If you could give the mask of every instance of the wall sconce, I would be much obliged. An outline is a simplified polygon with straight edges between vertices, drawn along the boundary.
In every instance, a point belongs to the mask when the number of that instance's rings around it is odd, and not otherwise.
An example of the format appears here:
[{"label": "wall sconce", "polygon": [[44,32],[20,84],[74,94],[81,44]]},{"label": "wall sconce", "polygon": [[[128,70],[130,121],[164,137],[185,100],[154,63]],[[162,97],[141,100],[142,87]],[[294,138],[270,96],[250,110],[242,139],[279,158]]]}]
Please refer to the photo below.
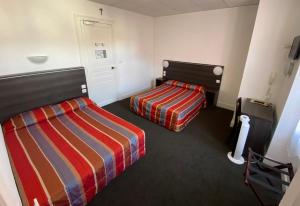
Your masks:
[{"label": "wall sconce", "polygon": [[221,75],[222,75],[223,71],[222,67],[218,66],[216,66],[213,70],[214,75],[218,76]]},{"label": "wall sconce", "polygon": [[163,60],[162,64],[163,68],[168,68],[169,66],[169,61],[165,60]]},{"label": "wall sconce", "polygon": [[31,62],[35,64],[41,64],[45,63],[48,59],[48,56],[46,55],[31,55],[33,56],[28,56],[27,59]]}]

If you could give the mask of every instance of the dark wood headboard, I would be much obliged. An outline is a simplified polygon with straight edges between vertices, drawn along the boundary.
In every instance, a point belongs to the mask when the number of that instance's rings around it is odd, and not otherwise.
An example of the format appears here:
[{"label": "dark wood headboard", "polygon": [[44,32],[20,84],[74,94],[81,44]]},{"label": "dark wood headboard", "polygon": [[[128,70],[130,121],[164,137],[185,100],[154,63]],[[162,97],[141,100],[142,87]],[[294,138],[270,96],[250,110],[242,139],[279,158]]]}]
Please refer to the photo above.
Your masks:
[{"label": "dark wood headboard", "polygon": [[88,96],[88,93],[83,93],[81,86],[86,84],[85,72],[83,67],[75,67],[73,68],[69,68],[36,72],[17,74],[4,76],[0,76],[0,123],[2,123],[9,118],[19,113],[43,106],[60,102],[65,100],[83,96]]},{"label": "dark wood headboard", "polygon": [[[206,90],[208,96],[213,95],[212,105],[216,105],[222,79],[222,76],[224,72],[224,66],[218,65],[201,64],[197,63],[183,62],[168,60],[163,60],[169,62],[169,66],[167,68],[163,68],[163,80],[176,80],[187,83],[198,84],[202,85]],[[213,70],[216,66],[223,68],[223,73],[220,75],[214,75]]]}]

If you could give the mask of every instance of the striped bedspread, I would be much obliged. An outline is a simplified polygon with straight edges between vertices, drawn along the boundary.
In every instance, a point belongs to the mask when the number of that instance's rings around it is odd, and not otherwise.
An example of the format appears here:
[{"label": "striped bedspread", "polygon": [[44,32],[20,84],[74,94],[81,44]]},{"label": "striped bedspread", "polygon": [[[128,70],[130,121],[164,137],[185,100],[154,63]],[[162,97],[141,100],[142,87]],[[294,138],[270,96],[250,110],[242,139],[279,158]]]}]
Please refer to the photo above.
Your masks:
[{"label": "striped bedspread", "polygon": [[119,175],[129,166],[142,157],[145,153],[145,136],[144,131],[130,123],[98,107],[89,98],[78,98],[55,105],[46,106],[15,116],[2,125],[4,132],[4,136],[15,178],[21,199],[24,205],[32,205],[35,197],[41,206],[48,205],[85,205],[114,178]]},{"label": "striped bedspread", "polygon": [[162,85],[144,93],[131,97],[130,102],[130,109],[139,115],[167,128],[174,131],[179,132],[198,114],[201,107],[205,106],[206,102],[205,94],[204,90],[201,86],[197,85],[188,84],[180,82],[173,80],[169,80]]}]

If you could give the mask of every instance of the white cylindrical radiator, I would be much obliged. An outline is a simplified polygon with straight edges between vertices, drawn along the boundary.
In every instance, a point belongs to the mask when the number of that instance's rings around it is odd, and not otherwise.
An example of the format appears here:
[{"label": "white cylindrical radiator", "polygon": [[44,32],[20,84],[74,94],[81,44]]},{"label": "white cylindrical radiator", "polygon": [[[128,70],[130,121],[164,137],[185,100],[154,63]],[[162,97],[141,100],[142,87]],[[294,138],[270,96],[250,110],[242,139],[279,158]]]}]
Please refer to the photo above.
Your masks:
[{"label": "white cylindrical radiator", "polygon": [[248,116],[244,115],[240,115],[240,120],[242,123],[240,130],[239,136],[233,156],[231,151],[227,155],[230,161],[231,161],[236,164],[240,164],[240,165],[244,163],[244,159],[242,155],[247,138],[250,126],[249,123],[250,120]]}]

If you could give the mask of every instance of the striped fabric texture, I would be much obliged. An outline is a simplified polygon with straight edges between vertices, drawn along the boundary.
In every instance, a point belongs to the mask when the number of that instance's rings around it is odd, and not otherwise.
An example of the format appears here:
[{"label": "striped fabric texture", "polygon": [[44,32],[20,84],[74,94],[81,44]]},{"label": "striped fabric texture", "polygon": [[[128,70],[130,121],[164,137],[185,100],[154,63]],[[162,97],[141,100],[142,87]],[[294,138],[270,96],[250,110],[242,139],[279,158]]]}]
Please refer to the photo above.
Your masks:
[{"label": "striped fabric texture", "polygon": [[89,98],[79,98],[63,102],[60,104],[43,107],[15,116],[3,124],[4,136],[15,178],[23,205],[32,205],[35,197],[41,205],[85,205],[114,178],[119,175],[128,167],[140,158],[145,155],[145,136],[144,131],[130,123],[98,107]]},{"label": "striped fabric texture", "polygon": [[196,90],[197,91],[202,92],[203,88],[202,86],[198,85],[185,83],[175,80],[169,80],[164,83],[165,84],[175,86],[184,88],[192,90]]},{"label": "striped fabric texture", "polygon": [[185,128],[188,123],[199,113],[200,108],[205,106],[206,102],[205,93],[203,87],[196,85],[188,84],[180,82],[173,80],[169,80],[162,85],[144,93],[131,97],[130,102],[130,109],[139,115],[171,130],[178,132]]}]

